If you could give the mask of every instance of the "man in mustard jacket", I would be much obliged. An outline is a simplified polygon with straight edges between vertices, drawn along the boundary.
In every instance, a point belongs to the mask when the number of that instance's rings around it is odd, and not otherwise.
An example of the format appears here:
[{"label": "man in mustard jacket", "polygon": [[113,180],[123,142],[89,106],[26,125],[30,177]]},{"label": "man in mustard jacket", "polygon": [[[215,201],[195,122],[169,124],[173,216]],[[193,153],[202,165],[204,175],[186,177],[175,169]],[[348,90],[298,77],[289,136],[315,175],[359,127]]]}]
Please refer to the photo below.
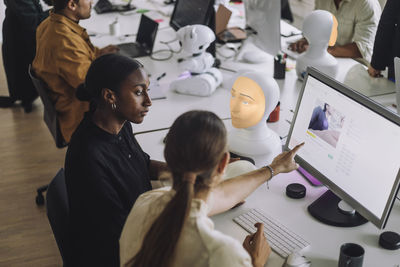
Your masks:
[{"label": "man in mustard jacket", "polygon": [[85,29],[78,24],[80,20],[89,18],[91,12],[92,0],[53,0],[54,8],[50,13],[49,17],[41,23],[37,30],[36,39],[37,49],[35,58],[33,62],[33,68],[37,76],[47,84],[50,89],[50,96],[54,102],[61,130],[64,140],[68,143],[73,133],[82,119],[85,112],[88,111],[89,103],[79,101],[75,95],[76,89],[84,80],[88,69],[92,61],[99,56],[108,53],[113,53],[118,51],[118,47],[111,45],[101,49],[93,46]]}]

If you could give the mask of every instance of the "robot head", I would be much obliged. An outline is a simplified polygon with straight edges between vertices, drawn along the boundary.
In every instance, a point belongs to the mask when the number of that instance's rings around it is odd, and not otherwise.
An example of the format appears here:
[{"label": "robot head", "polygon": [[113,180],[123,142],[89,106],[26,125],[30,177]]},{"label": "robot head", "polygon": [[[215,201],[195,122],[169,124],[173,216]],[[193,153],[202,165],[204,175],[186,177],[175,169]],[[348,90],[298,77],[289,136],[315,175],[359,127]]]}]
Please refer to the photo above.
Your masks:
[{"label": "robot head", "polygon": [[245,72],[236,79],[232,87],[231,91],[230,108],[232,121],[232,125],[236,128],[247,128],[252,127],[260,123],[266,123],[267,118],[276,106],[279,100],[279,89],[278,85],[274,79],[270,77],[266,77],[265,74],[257,72]]},{"label": "robot head", "polygon": [[197,24],[195,25],[190,25],[183,27],[177,31],[177,36],[182,46],[183,50],[191,54],[203,53],[208,47],[215,39],[215,35],[213,31],[209,27],[202,25]]},{"label": "robot head", "polygon": [[318,44],[323,45],[327,44],[332,47],[335,43],[338,35],[337,29],[338,23],[336,17],[328,11],[320,10],[315,10],[309,15],[305,19],[303,25],[303,31],[304,37],[309,41],[310,45],[314,44]]}]

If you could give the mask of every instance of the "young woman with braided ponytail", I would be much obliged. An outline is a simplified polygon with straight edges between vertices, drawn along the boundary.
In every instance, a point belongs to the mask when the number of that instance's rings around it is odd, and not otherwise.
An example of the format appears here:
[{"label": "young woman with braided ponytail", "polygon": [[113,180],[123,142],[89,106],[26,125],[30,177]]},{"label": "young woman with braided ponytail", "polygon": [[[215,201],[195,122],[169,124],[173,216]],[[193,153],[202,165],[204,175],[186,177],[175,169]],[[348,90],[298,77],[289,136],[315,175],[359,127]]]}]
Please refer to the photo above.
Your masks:
[{"label": "young woman with braided ponytail", "polygon": [[173,189],[164,188],[147,192],[141,195],[137,200],[129,215],[120,238],[120,257],[121,266],[145,267],[160,266],[263,266],[267,260],[270,252],[269,246],[263,233],[263,224],[256,224],[258,231],[245,239],[243,246],[232,238],[213,229],[213,223],[208,216],[225,211],[244,199],[274,174],[291,171],[297,168],[297,164],[293,160],[295,154],[301,145],[276,157],[269,167],[265,167],[229,180],[222,181],[222,176],[229,161],[229,154],[227,150],[227,139],[225,127],[221,120],[213,113],[205,111],[190,111],[180,116],[173,124],[167,136],[164,154],[167,164],[173,175]]}]

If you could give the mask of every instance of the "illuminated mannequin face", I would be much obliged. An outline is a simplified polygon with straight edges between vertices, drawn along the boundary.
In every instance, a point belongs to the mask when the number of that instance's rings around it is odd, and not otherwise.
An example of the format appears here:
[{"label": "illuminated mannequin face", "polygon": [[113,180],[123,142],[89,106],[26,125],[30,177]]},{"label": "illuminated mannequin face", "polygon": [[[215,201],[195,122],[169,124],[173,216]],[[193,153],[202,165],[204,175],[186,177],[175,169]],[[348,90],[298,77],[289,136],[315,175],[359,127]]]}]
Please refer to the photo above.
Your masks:
[{"label": "illuminated mannequin face", "polygon": [[246,128],[251,127],[255,125],[263,118],[265,110],[265,97],[262,89],[256,82],[249,78],[245,77],[238,77],[234,83],[231,91],[230,108],[232,121],[232,125],[236,128]]},{"label": "illuminated mannequin face", "polygon": [[328,45],[330,46],[334,46],[336,42],[338,34],[338,29],[337,31],[338,23],[338,22],[335,16],[333,15],[332,14],[333,21],[332,30],[330,38],[329,43]]}]

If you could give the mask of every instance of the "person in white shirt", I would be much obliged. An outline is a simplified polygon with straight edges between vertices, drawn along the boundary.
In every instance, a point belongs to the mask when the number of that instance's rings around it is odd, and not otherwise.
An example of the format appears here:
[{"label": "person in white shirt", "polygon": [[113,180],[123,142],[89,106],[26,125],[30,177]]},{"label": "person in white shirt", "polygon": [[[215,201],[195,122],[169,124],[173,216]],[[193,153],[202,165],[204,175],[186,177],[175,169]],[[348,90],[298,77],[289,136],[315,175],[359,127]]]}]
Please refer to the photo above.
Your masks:
[{"label": "person in white shirt", "polygon": [[[338,37],[335,45],[328,48],[329,53],[336,57],[361,58],[369,62],[371,59],[373,48],[374,40],[381,12],[381,8],[378,0],[315,0],[315,10],[324,10],[328,11],[334,15],[338,22]],[[303,38],[296,42],[289,45],[289,49],[302,53],[307,49],[308,45],[307,39]]]},{"label": "person in white shirt", "polygon": [[121,266],[184,266],[199,267],[210,266],[214,267],[227,266],[251,266],[260,267],[265,265],[270,253],[270,248],[263,232],[263,226],[260,222],[255,225],[258,229],[256,233],[246,237],[242,246],[238,241],[214,229],[213,223],[208,216],[226,211],[242,201],[259,186],[279,173],[292,171],[298,167],[294,160],[294,156],[302,145],[298,145],[292,150],[278,155],[271,164],[249,173],[234,178],[221,181],[230,159],[227,149],[227,134],[223,123],[214,113],[206,111],[189,111],[180,116],[173,124],[166,138],[164,154],[168,166],[173,176],[173,187],[154,190],[142,194],[135,203],[124,226],[120,239],[120,258]]}]

